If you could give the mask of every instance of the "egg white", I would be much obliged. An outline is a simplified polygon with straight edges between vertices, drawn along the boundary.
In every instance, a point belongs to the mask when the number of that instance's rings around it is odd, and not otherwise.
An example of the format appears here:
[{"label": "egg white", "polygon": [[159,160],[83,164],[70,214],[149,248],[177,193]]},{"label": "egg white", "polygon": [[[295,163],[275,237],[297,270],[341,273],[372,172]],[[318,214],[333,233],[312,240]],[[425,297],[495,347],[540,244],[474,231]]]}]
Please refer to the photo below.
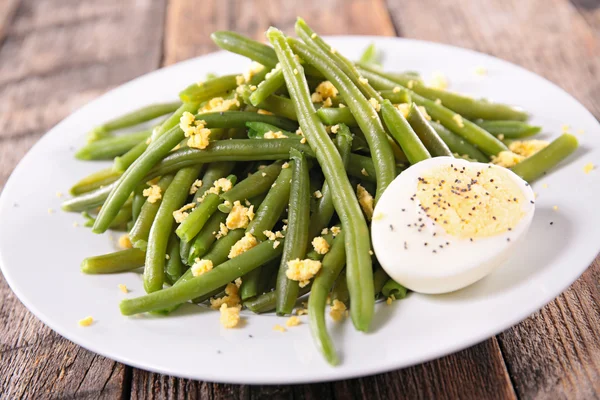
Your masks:
[{"label": "egg white", "polygon": [[[417,163],[400,174],[388,187],[375,207],[371,230],[373,247],[378,260],[386,272],[399,283],[416,292],[432,294],[451,292],[465,287],[483,278],[508,259],[515,247],[524,237],[532,221],[535,208],[534,194],[530,186],[517,175],[508,170],[509,176],[521,190],[526,200],[521,205],[524,215],[512,231],[492,236],[477,238],[462,238],[448,234],[441,226],[425,215],[419,206],[418,198],[410,199],[416,191],[419,176],[432,168],[443,165],[482,169],[489,168],[489,164],[473,163],[465,160],[448,157],[437,157]],[[497,165],[491,168],[504,168]],[[414,223],[420,225],[415,229]]]}]

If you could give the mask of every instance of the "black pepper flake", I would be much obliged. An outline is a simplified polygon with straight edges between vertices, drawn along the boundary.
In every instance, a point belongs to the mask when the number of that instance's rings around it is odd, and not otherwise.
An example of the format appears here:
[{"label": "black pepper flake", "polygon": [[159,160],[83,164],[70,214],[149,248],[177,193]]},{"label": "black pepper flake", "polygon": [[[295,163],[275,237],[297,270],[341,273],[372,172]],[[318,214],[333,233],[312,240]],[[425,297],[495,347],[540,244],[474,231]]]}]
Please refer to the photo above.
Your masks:
[{"label": "black pepper flake", "polygon": [[400,210],[403,212],[405,212],[405,209],[403,208]]},{"label": "black pepper flake", "polygon": [[250,333],[248,336],[249,338],[253,338],[253,337]]},{"label": "black pepper flake", "polygon": [[497,220],[498,219],[494,216],[492,216],[493,220]]},{"label": "black pepper flake", "polygon": [[13,207],[18,208],[19,206],[19,204],[18,203],[14,203],[13,206]]},{"label": "black pepper flake", "polygon": [[447,246],[451,244],[448,242],[445,243]]},{"label": "black pepper flake", "polygon": [[438,253],[437,252],[435,249],[431,251],[434,253]]},{"label": "black pepper flake", "polygon": [[551,220],[550,225],[553,225],[553,222]]},{"label": "black pepper flake", "polygon": [[390,231],[394,231],[394,226],[391,224],[389,225]]},{"label": "black pepper flake", "polygon": [[404,249],[406,250],[408,248],[407,243],[408,242],[404,241]]},{"label": "black pepper flake", "polygon": [[219,350],[217,350],[217,354],[221,354],[221,351]]},{"label": "black pepper flake", "polygon": [[505,239],[508,241],[506,242],[510,242],[510,238]]},{"label": "black pepper flake", "polygon": [[424,242],[424,246],[427,246],[429,244],[426,242]]},{"label": "black pepper flake", "polygon": [[469,242],[473,242],[473,238],[468,239],[471,241]]},{"label": "black pepper flake", "polygon": [[435,232],[434,231],[433,236],[436,236],[437,233]]},{"label": "black pepper flake", "polygon": [[532,200],[530,200],[530,203],[532,204],[536,203]]},{"label": "black pepper flake", "polygon": [[509,226],[508,231],[512,231],[512,227],[511,229]]}]

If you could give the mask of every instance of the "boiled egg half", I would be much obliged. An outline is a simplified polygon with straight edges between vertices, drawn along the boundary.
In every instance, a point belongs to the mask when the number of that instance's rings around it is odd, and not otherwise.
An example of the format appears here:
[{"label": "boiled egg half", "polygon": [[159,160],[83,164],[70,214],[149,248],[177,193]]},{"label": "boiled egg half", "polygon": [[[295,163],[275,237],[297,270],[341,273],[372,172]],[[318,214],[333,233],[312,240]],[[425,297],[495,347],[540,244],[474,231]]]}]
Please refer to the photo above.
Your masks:
[{"label": "boiled egg half", "polygon": [[417,163],[400,174],[385,191],[374,209],[371,232],[374,251],[384,270],[397,282],[416,292],[435,294],[455,291],[476,282],[490,273],[511,255],[517,243],[523,239],[531,223],[535,208],[534,194],[528,183],[506,168],[489,164],[472,162],[450,157],[436,157]]}]

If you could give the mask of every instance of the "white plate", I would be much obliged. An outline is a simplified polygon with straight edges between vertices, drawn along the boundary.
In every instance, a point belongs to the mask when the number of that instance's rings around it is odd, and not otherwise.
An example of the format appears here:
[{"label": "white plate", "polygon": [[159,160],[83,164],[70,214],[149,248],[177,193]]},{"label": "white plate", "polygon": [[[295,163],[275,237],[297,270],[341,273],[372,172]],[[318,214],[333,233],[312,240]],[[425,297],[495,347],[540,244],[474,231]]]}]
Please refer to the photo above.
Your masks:
[{"label": "white plate", "polygon": [[[404,39],[373,37],[332,37],[331,44],[352,58],[373,41],[384,53],[386,67],[391,70],[419,70],[426,77],[439,70],[449,77],[452,89],[523,106],[533,114],[533,123],[542,125],[549,138],[559,135],[563,123],[586,131],[580,137],[582,146],[568,161],[533,186],[539,194],[536,214],[526,241],[512,260],[481,282],[453,294],[437,296],[413,295],[390,306],[379,304],[370,334],[357,333],[349,322],[329,326],[342,358],[341,366],[330,367],[314,347],[305,316],[302,325],[282,333],[271,330],[276,323],[284,324],[283,317],[248,315],[243,329],[221,329],[216,312],[189,305],[168,318],[145,316],[125,318],[117,310],[120,299],[144,294],[138,273],[90,277],[78,272],[82,258],[115,250],[109,236],[99,236],[72,224],[82,219],[77,215],[62,213],[48,214],[48,208],[59,210],[61,201],[54,193],[67,190],[73,182],[106,164],[75,161],[72,150],[84,144],[86,131],[105,120],[152,102],[172,100],[182,88],[211,72],[234,73],[245,69],[249,63],[236,55],[221,52],[194,59],[145,75],[110,92],[65,119],[40,140],[15,169],[0,198],[0,261],[4,276],[20,300],[47,325],[70,340],[90,350],[132,366],[180,377],[222,382],[261,384],[278,384],[334,380],[378,373],[427,361],[476,344],[512,326],[551,301],[583,273],[599,251],[600,221],[596,200],[600,194],[598,171],[585,175],[582,166],[590,161],[600,165],[600,126],[589,112],[568,94],[546,80],[512,64],[482,54],[443,45]],[[91,327],[81,328],[76,322],[89,314],[97,321]],[[487,68],[489,76],[479,77],[472,72],[477,65]],[[126,296],[116,286],[124,282],[132,291]]]}]

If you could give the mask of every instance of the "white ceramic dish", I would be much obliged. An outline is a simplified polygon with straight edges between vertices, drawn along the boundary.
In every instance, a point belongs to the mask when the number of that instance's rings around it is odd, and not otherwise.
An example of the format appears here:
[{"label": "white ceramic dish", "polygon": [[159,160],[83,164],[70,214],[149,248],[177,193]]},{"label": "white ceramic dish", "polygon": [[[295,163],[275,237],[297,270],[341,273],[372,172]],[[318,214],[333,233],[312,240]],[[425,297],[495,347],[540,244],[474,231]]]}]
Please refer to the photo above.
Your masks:
[{"label": "white ceramic dish", "polygon": [[[42,321],[68,339],[92,351],[133,366],[175,376],[212,381],[257,384],[278,384],[334,380],[372,374],[420,363],[466,348],[514,325],[556,297],[584,272],[600,249],[600,216],[596,205],[600,190],[598,171],[585,175],[582,166],[589,162],[600,164],[600,126],[591,114],[572,97],[548,81],[508,62],[464,49],[413,40],[375,37],[331,37],[333,47],[353,58],[372,41],[384,52],[387,69],[419,71],[426,77],[439,70],[449,77],[452,89],[523,106],[533,114],[533,123],[543,125],[547,138],[559,135],[563,123],[586,132],[580,136],[581,148],[559,168],[533,185],[539,195],[535,217],[529,234],[515,256],[487,278],[463,290],[447,295],[430,296],[413,294],[391,306],[379,303],[370,334],[357,333],[349,322],[329,325],[341,356],[341,366],[330,367],[314,347],[306,322],[283,333],[272,331],[274,325],[285,320],[272,316],[247,315],[244,328],[227,330],[220,327],[218,313],[190,305],[168,318],[145,316],[127,318],[120,315],[117,304],[125,297],[143,295],[140,276],[136,273],[102,276],[86,276],[78,271],[82,258],[115,250],[109,237],[95,235],[85,228],[72,226],[81,217],[59,211],[62,199],[56,198],[56,191],[66,192],[72,183],[105,164],[75,161],[73,150],[85,142],[85,133],[93,126],[122,113],[153,102],[174,99],[180,89],[212,72],[232,73],[244,70],[249,62],[237,56],[221,52],[190,60],[146,75],[124,85],[95,100],[61,122],[39,141],[15,169],[0,198],[0,260],[3,274],[18,298]],[[90,314],[97,321],[88,328],[78,327],[77,321]],[[482,78],[472,71],[478,66],[486,67],[488,75]],[[124,282],[132,291],[125,296],[116,286]],[[58,211],[48,214],[48,207]]]}]

